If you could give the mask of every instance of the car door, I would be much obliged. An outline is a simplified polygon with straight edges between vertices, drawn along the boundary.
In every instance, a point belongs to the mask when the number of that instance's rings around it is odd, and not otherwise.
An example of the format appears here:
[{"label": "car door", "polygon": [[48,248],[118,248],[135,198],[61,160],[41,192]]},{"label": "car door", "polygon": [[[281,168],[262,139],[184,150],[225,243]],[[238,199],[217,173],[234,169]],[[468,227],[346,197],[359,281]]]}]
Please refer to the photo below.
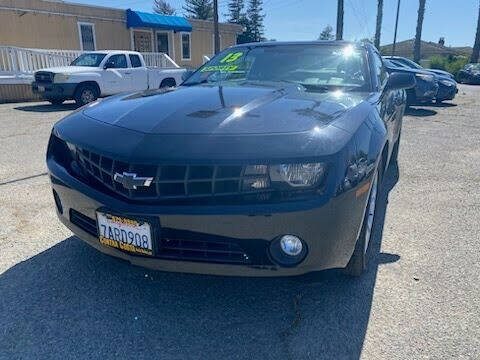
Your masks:
[{"label": "car door", "polygon": [[371,64],[371,69],[374,83],[376,83],[377,90],[379,94],[378,102],[379,112],[382,119],[384,121],[388,136],[389,143],[392,144],[397,140],[401,125],[399,119],[401,119],[399,112],[403,103],[404,91],[402,90],[386,90],[385,86],[388,79],[388,74],[382,60],[381,56],[376,49],[372,49],[370,56]]},{"label": "car door", "polygon": [[147,68],[143,65],[139,55],[135,54],[129,54],[129,58],[131,67],[131,91],[142,91],[148,89],[148,79]]},{"label": "car door", "polygon": [[107,58],[104,67],[105,71],[104,75],[104,79],[106,84],[106,95],[110,95],[123,92],[130,91],[131,89],[131,68],[129,68],[126,55],[124,54],[114,54]]}]

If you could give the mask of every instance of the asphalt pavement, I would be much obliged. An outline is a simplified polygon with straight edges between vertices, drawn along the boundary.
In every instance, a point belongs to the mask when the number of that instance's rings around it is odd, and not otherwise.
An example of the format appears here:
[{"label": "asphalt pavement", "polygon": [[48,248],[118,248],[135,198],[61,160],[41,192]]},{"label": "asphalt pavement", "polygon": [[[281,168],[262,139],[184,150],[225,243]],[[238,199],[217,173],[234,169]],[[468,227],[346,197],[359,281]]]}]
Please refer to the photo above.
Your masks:
[{"label": "asphalt pavement", "polygon": [[45,151],[52,125],[74,109],[73,105],[57,107],[42,103],[0,104],[0,359],[119,359],[402,359],[480,359],[480,105],[480,87],[462,85],[456,101],[443,105],[413,108],[404,119],[399,166],[390,168],[380,198],[379,217],[370,251],[369,271],[360,279],[352,279],[335,270],[291,278],[238,278],[155,272],[137,267],[99,253],[73,236],[57,219],[45,164]]}]

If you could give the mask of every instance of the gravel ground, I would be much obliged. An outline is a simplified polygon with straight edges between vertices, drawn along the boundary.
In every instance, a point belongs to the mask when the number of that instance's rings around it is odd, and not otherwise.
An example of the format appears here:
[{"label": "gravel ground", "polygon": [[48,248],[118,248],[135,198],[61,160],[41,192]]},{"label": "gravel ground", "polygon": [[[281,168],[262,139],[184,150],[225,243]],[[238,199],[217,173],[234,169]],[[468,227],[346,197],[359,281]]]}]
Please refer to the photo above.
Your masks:
[{"label": "gravel ground", "polygon": [[351,279],[334,270],[293,278],[251,279],[164,273],[141,269],[98,253],[76,238],[57,221],[44,161],[45,150],[52,124],[74,108],[55,107],[40,103],[0,105],[0,257],[0,359],[62,358],[264,359],[372,359],[381,358],[402,359],[480,359],[480,249],[480,109],[478,105],[480,87],[462,86],[454,104],[414,109],[405,117],[398,168],[391,168],[381,197],[380,218],[371,247],[369,271],[360,279]]}]

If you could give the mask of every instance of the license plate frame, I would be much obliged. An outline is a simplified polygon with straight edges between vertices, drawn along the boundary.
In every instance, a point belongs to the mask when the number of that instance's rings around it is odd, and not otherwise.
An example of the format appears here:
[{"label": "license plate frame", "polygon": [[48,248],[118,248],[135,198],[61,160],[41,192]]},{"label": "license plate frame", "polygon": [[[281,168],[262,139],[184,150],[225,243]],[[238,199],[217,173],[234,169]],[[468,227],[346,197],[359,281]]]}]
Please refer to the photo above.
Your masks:
[{"label": "license plate frame", "polygon": [[[158,227],[154,222],[144,218],[133,216],[127,216],[115,213],[107,210],[100,209],[96,211],[98,239],[101,244],[127,253],[133,255],[139,256],[154,257],[156,253],[157,231]],[[135,245],[135,234],[132,242],[126,234],[128,240],[124,241],[125,237],[121,231],[122,229],[126,232],[131,230],[137,228],[135,233],[141,234],[140,235],[140,239],[143,244],[142,234],[144,235],[149,234],[149,246],[145,247],[141,244],[138,247],[138,241]],[[116,228],[121,232],[116,234],[119,236],[115,239],[115,234],[105,237],[106,229],[101,226],[106,226],[106,221],[112,229]],[[110,238],[114,236],[114,240]]]}]

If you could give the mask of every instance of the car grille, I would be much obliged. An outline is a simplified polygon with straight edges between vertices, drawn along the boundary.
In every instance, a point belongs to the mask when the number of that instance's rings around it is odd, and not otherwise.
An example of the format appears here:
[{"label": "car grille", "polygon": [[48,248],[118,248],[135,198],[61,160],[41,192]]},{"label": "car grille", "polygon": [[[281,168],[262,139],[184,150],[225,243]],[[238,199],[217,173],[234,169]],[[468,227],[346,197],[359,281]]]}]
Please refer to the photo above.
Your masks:
[{"label": "car grille", "polygon": [[[269,178],[265,166],[250,166],[240,165],[153,165],[126,163],[77,147],[77,155],[80,166],[85,172],[110,190],[126,198],[134,200],[157,200],[208,198],[237,195],[260,194],[269,194],[271,190]],[[122,183],[115,181],[114,176],[117,174],[134,173],[141,177],[147,177],[153,179],[149,186],[139,186],[134,189],[125,187]]]},{"label": "car grille", "polygon": [[[241,247],[232,240],[203,234],[199,234],[167,228],[161,230],[161,238],[157,248],[155,257],[159,258],[177,260],[209,262],[237,264],[251,264],[252,260]],[[70,221],[77,226],[91,235],[96,237],[98,236],[96,220],[92,219],[73,209],[70,209]]]},{"label": "car grille", "polygon": [[53,81],[54,74],[50,72],[42,72],[40,71],[35,73],[35,80],[36,82],[45,83],[52,83]]}]

